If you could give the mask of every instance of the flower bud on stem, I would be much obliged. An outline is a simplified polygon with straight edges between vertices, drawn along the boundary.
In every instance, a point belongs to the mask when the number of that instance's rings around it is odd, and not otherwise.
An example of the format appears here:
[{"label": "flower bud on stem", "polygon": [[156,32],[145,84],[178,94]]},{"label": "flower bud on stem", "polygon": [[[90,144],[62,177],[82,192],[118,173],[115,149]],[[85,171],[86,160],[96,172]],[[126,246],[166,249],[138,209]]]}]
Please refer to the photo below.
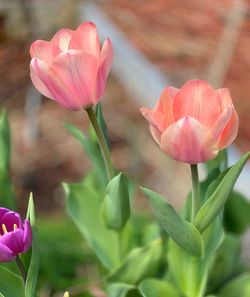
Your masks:
[{"label": "flower bud on stem", "polygon": [[85,109],[96,134],[101,150],[105,165],[107,174],[109,180],[111,180],[114,175],[114,170],[109,149],[102,131],[98,122],[94,111],[92,107],[90,107]]},{"label": "flower bud on stem", "polygon": [[193,223],[195,219],[195,217],[200,207],[200,190],[199,183],[198,168],[197,164],[190,164],[191,168],[192,186],[192,209],[191,222]]}]

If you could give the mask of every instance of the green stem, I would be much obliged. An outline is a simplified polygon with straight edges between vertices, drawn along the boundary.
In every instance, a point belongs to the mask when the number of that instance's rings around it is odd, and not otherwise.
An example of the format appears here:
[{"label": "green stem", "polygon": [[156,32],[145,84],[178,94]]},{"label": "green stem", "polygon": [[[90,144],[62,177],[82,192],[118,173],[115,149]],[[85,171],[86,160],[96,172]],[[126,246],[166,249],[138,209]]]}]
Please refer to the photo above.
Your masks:
[{"label": "green stem", "polygon": [[102,154],[106,169],[107,175],[109,180],[111,180],[114,175],[114,170],[109,149],[104,136],[101,128],[99,124],[94,111],[92,107],[88,107],[90,108],[86,108],[86,113],[87,111],[88,116],[96,134],[101,150]]},{"label": "green stem", "polygon": [[26,283],[27,275],[27,273],[23,263],[18,255],[16,257],[16,262],[22,276],[24,283]]},{"label": "green stem", "polygon": [[200,207],[200,190],[199,183],[198,168],[197,164],[191,164],[191,168],[192,186],[192,214],[191,221],[194,222],[195,218],[196,215]]}]

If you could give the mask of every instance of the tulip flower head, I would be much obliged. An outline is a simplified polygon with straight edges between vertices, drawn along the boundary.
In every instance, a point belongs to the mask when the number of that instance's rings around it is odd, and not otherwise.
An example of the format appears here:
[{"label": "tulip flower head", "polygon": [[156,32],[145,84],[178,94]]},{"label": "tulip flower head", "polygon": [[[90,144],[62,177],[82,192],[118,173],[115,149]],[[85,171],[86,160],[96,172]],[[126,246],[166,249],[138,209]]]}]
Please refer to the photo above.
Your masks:
[{"label": "tulip flower head", "polygon": [[0,208],[0,262],[6,262],[14,260],[19,253],[24,253],[31,247],[32,241],[32,233],[30,224],[28,220],[22,221],[19,214],[15,212],[5,208]]},{"label": "tulip flower head", "polygon": [[95,105],[99,102],[104,93],[107,79],[112,64],[113,56],[113,52],[112,45],[109,39],[105,40],[101,49],[95,25],[90,22],[83,22],[76,30],[62,29],[58,31],[50,41],[37,40],[31,46],[30,52],[31,56],[30,70],[31,80],[40,93],[49,98],[56,101],[65,107],[70,110],[78,110]]},{"label": "tulip flower head", "polygon": [[236,136],[238,131],[238,116],[234,108],[229,92],[226,88],[215,90],[206,82],[201,80],[190,80],[182,88],[178,89],[171,87],[166,87],[156,105],[153,109],[145,108],[141,108],[141,112],[150,124],[150,130],[153,137],[162,150],[169,156],[176,160],[191,164],[195,164],[215,158],[219,151],[227,147],[232,143]]}]

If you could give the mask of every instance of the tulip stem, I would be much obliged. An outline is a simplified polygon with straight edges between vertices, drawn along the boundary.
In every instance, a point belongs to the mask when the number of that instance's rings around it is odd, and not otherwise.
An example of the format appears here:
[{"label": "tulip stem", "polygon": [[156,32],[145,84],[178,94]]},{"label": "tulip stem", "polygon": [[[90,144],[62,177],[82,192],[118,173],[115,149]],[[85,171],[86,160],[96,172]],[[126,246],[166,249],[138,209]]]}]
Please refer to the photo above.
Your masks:
[{"label": "tulip stem", "polygon": [[26,283],[27,275],[27,273],[23,263],[20,258],[18,254],[16,257],[16,262],[22,276],[24,283]]},{"label": "tulip stem", "polygon": [[191,168],[192,186],[192,214],[191,221],[194,222],[196,215],[200,207],[200,192],[199,181],[198,168],[197,164],[191,164]]},{"label": "tulip stem", "polygon": [[110,151],[109,149],[102,130],[100,126],[95,113],[92,107],[88,107],[90,108],[86,108],[86,113],[87,111],[88,116],[96,134],[101,150],[103,158],[105,165],[108,178],[110,180],[112,179],[114,175],[114,171],[113,164],[112,164]]}]

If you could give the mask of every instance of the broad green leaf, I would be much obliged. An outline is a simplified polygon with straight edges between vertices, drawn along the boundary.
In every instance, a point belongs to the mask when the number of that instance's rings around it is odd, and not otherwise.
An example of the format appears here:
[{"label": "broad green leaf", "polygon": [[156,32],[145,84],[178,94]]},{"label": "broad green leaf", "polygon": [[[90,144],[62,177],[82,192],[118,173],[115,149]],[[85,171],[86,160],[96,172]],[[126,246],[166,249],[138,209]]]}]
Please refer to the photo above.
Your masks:
[{"label": "broad green leaf", "polygon": [[40,249],[38,232],[35,225],[35,209],[34,205],[33,196],[34,195],[30,194],[29,203],[28,205],[27,216],[30,221],[32,229],[32,252],[28,270],[26,283],[25,288],[25,297],[34,297],[36,293],[36,288],[39,270],[40,262]]},{"label": "broad green leaf", "polygon": [[239,276],[232,280],[221,289],[223,290],[220,290],[218,296],[221,297],[239,297],[249,297],[250,295],[250,271]]},{"label": "broad green leaf", "polygon": [[214,259],[209,278],[208,287],[209,291],[212,292],[226,282],[230,278],[240,272],[240,268],[239,266],[240,262],[240,254],[241,250],[240,241],[239,237],[235,235],[231,235],[227,234],[224,239],[221,245],[217,251]]},{"label": "broad green leaf", "polygon": [[120,231],[125,225],[130,216],[130,202],[129,193],[128,186],[129,188],[128,178],[121,172],[110,180],[107,187],[107,194],[103,206],[103,214],[105,222],[107,227],[115,230]]},{"label": "broad green leaf", "polygon": [[180,297],[173,285],[170,282],[166,281],[159,280],[151,278],[152,279],[146,279],[141,282],[139,286],[139,289],[143,297],[159,297],[163,296],[170,297]]},{"label": "broad green leaf", "polygon": [[223,241],[224,237],[224,232],[221,220],[221,218],[217,217],[212,224],[210,224],[208,228],[206,228],[202,234],[202,236],[204,243],[204,248],[205,252],[204,253],[205,257],[209,257],[209,256],[214,254],[214,253],[221,245]]},{"label": "broad green leaf", "polygon": [[134,290],[135,290],[136,287],[135,286],[122,283],[112,283],[107,286],[107,292],[109,297],[125,297],[129,291]]},{"label": "broad green leaf", "polygon": [[250,225],[250,203],[241,193],[234,191],[229,195],[229,197],[225,205],[223,218],[224,225],[226,229],[228,232],[232,232],[240,234],[244,232]]},{"label": "broad green leaf", "polygon": [[108,180],[105,168],[105,166],[97,140],[90,137],[85,136],[81,130],[72,125],[68,124],[64,125],[70,133],[72,135],[80,142],[84,149],[86,153],[89,157],[91,160],[95,173],[98,178],[99,182],[105,188]]},{"label": "broad green leaf", "polygon": [[7,297],[26,297],[24,293],[24,287],[23,283],[22,278],[17,275],[11,271],[2,266],[0,266],[0,292]]},{"label": "broad green leaf", "polygon": [[104,193],[101,193],[95,190],[91,177],[85,179],[82,183],[72,184],[64,184],[67,199],[66,202],[67,211],[77,226],[104,266],[111,269],[118,265],[119,261],[118,235],[113,231],[108,229],[103,222],[101,215],[101,209]]},{"label": "broad green leaf", "polygon": [[96,114],[98,122],[101,128],[106,142],[109,148],[110,150],[111,148],[111,146],[110,141],[108,135],[107,127],[103,114],[101,102],[99,102],[96,107]]},{"label": "broad green leaf", "polygon": [[235,164],[229,169],[214,192],[201,208],[200,208],[195,219],[195,225],[201,232],[213,221],[223,208],[227,199],[229,195],[232,190],[235,183],[242,170],[250,155],[250,153],[247,153]]},{"label": "broad green leaf", "polygon": [[111,274],[107,279],[108,283],[120,282],[132,285],[138,284],[140,281],[146,277],[154,276],[157,271],[158,270],[162,254],[162,241],[159,239],[152,242],[148,245],[141,248],[137,248],[133,249],[118,269]]},{"label": "broad green leaf", "polygon": [[6,297],[4,295],[0,293],[0,297]]},{"label": "broad green leaf", "polygon": [[142,188],[142,190],[149,199],[150,204],[160,222],[162,226],[171,238],[181,247],[189,253],[194,256],[201,257],[203,254],[203,241],[201,236],[199,232],[193,225],[186,221],[179,215],[177,213],[172,206],[165,201],[161,196],[154,192],[146,188]]},{"label": "broad green leaf", "polygon": [[192,256],[187,252],[183,249],[171,239],[168,242],[168,251],[167,255],[168,265],[168,278],[175,286],[181,294],[181,296],[193,297],[194,296],[204,296],[207,280],[208,273],[210,266],[209,257],[208,259],[205,255],[201,258]]}]

